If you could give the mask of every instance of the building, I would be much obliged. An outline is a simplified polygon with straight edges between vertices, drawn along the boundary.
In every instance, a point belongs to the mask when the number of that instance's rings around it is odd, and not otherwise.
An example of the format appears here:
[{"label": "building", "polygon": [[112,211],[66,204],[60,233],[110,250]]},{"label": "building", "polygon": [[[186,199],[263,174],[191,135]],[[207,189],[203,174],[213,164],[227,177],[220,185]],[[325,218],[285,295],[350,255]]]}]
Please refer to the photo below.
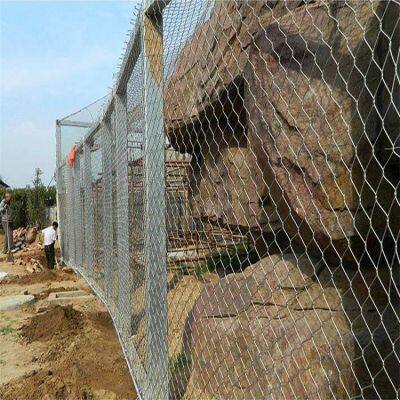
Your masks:
[{"label": "building", "polygon": [[10,187],[11,186],[7,185],[0,177],[0,189],[6,189]]}]

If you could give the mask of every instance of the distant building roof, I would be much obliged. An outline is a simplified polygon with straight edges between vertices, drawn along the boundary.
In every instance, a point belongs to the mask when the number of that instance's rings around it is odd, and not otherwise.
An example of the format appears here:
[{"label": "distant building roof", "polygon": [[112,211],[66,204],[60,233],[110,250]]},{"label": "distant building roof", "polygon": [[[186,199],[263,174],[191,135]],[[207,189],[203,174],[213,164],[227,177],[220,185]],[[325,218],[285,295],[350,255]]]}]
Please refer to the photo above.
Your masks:
[{"label": "distant building roof", "polygon": [[2,189],[6,188],[9,188],[9,184],[8,186],[4,181],[0,179],[0,188],[4,188]]}]

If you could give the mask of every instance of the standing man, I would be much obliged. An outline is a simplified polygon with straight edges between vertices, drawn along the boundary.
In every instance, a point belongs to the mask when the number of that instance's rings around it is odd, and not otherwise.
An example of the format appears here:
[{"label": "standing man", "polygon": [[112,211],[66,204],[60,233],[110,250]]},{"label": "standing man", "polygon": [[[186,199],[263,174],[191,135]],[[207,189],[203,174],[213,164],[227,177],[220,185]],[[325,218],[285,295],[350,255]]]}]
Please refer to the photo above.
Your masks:
[{"label": "standing man", "polygon": [[55,250],[54,246],[57,239],[57,232],[58,224],[57,222],[53,222],[51,227],[46,228],[42,231],[43,235],[45,255],[46,255],[47,263],[49,269],[54,269],[55,263]]},{"label": "standing man", "polygon": [[3,250],[4,254],[5,254],[12,250],[14,246],[13,243],[13,214],[11,204],[13,194],[11,190],[7,190],[6,193],[5,198],[1,201],[0,206],[0,210],[2,226],[5,235],[4,240],[4,246]]}]

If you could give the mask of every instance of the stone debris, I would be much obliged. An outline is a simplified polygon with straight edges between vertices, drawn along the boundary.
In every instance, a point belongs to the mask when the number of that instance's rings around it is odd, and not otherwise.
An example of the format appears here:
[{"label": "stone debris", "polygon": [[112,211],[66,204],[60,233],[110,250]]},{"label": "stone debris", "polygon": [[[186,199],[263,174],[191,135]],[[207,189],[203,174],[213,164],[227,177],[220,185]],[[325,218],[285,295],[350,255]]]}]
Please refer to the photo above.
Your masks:
[{"label": "stone debris", "polygon": [[26,242],[29,244],[31,244],[35,242],[38,234],[37,229],[33,227],[29,228],[28,229],[26,235]]},{"label": "stone debris", "polygon": [[19,227],[21,228],[14,229],[13,234],[13,238],[14,242],[21,242],[25,241],[25,239],[27,228],[23,227]]},{"label": "stone debris", "polygon": [[13,232],[13,239],[15,244],[20,243],[25,243],[25,245],[29,245],[35,242],[37,237],[38,232],[36,228],[35,227],[31,227],[25,228],[26,227],[22,227],[15,229]]},{"label": "stone debris", "polygon": [[21,227],[14,230],[13,235],[14,243],[14,247],[13,251],[15,259],[15,265],[19,266],[23,266],[28,273],[34,273],[42,271],[44,267],[40,260],[38,258],[38,254],[43,253],[44,246],[36,240],[38,237],[37,233],[38,233],[37,229],[33,227],[27,228]]},{"label": "stone debris", "polygon": [[7,278],[5,277],[9,274],[8,273],[0,271],[0,282],[5,278]]},{"label": "stone debris", "polygon": [[30,256],[24,256],[26,257],[19,258],[15,263],[20,266],[24,266],[26,270],[30,273],[39,272],[43,270],[44,268],[40,261]]}]

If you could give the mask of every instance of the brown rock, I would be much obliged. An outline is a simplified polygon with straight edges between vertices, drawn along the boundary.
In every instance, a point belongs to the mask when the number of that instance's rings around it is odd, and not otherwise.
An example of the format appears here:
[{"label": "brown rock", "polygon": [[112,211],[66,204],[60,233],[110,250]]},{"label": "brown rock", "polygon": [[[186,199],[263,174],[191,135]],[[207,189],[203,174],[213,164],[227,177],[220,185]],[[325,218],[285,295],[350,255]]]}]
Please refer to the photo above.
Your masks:
[{"label": "brown rock", "polygon": [[[390,253],[395,244],[391,235],[387,234],[387,220],[394,235],[400,230],[399,203],[394,201],[398,175],[398,158],[389,158],[382,149],[393,146],[396,133],[400,129],[398,116],[387,88],[394,87],[394,94],[400,89],[392,77],[381,83],[381,65],[393,78],[395,66],[386,56],[390,46],[394,55],[398,50],[397,29],[393,22],[398,20],[399,8],[392,2],[376,2],[228,1],[217,1],[209,19],[197,29],[178,57],[173,73],[166,85],[165,102],[165,123],[170,142],[179,151],[192,154],[191,204],[195,218],[246,230],[269,232],[284,227],[285,232],[314,254],[325,252],[334,258],[345,258],[351,262],[365,254],[365,243],[371,257],[378,259],[382,249],[379,244],[386,240],[385,251]],[[384,118],[384,134],[380,129],[378,111]],[[381,28],[387,35],[378,35]]]},{"label": "brown rock", "polygon": [[35,267],[32,265],[27,265],[26,268],[27,272],[32,273],[36,272],[35,271]]},{"label": "brown rock", "polygon": [[[252,398],[256,399],[275,398],[351,398],[363,393],[368,398],[384,397],[389,399],[395,395],[395,387],[400,384],[397,373],[400,366],[393,345],[398,337],[399,316],[395,314],[400,299],[393,293],[389,298],[390,271],[385,270],[365,269],[362,274],[358,271],[331,270],[304,256],[285,255],[265,258],[248,268],[242,273],[229,275],[213,285],[207,285],[196,302],[187,321],[185,332],[187,354],[191,361],[192,369],[185,397],[207,399]],[[367,371],[374,371],[374,384]]]},{"label": "brown rock", "polygon": [[[352,10],[347,6],[335,8],[335,19],[331,16],[329,7],[322,3],[318,2],[305,7],[299,7],[269,25],[257,35],[244,76],[248,85],[245,97],[245,105],[249,113],[249,143],[255,153],[278,213],[284,222],[284,228],[291,236],[300,233],[301,239],[310,245],[324,249],[333,242],[335,250],[342,257],[350,246],[347,238],[367,231],[371,225],[366,210],[372,209],[375,194],[365,186],[363,170],[367,170],[367,178],[371,185],[378,184],[382,168],[373,167],[373,150],[369,143],[376,137],[376,111],[372,94],[376,91],[380,72],[378,66],[371,64],[372,55],[368,43],[378,40],[379,20],[368,3],[352,2]],[[343,40],[335,39],[339,27]],[[353,11],[358,17],[355,25]]]},{"label": "brown rock", "polygon": [[[181,53],[177,64],[166,88],[166,98],[168,102],[168,106],[165,111],[165,116],[168,128],[175,130],[185,125],[191,125],[192,117],[196,119],[209,105],[213,103],[232,81],[235,77],[239,75],[245,64],[246,58],[241,56],[242,50],[240,44],[235,38],[236,33],[240,28],[241,22],[238,8],[241,2],[236,0],[227,2],[218,0],[209,19],[203,25],[198,28],[193,37],[184,48]],[[201,48],[203,53],[198,53]],[[184,103],[180,100],[184,98]],[[233,62],[234,58],[238,61]]]},{"label": "brown rock", "polygon": [[28,244],[32,244],[36,239],[37,235],[37,229],[33,227],[29,228],[28,229],[26,235],[26,241]]},{"label": "brown rock", "polygon": [[239,227],[245,230],[253,228],[258,230],[263,213],[258,192],[266,190],[261,174],[257,167],[254,154],[247,147],[227,147],[223,145],[218,146],[213,142],[203,150],[203,161],[200,166],[195,160],[192,164],[194,173],[191,180],[190,199],[193,218],[206,220],[226,226]]},{"label": "brown rock", "polygon": [[[196,133],[203,137],[203,132],[194,126],[194,122],[205,115],[211,104],[214,109],[211,115],[216,115],[221,112],[221,108],[230,105],[221,103],[221,98],[234,86],[238,86],[237,78],[241,77],[248,58],[248,46],[253,40],[253,36],[274,19],[289,13],[303,2],[299,0],[283,1],[243,0],[216,0],[209,19],[197,29],[180,54],[172,75],[166,86],[166,98],[165,119],[170,139],[177,144],[183,138],[196,137]],[[191,146],[189,140],[183,139],[187,148]],[[237,96],[237,87],[232,92]]]}]

